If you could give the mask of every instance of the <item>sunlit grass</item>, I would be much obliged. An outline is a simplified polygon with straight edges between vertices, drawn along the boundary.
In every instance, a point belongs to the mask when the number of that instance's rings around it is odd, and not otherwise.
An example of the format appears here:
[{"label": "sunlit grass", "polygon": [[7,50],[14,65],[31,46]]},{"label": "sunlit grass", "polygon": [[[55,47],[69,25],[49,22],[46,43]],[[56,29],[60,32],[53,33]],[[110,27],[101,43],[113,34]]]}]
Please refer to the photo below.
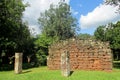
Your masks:
[{"label": "sunlit grass", "polygon": [[67,77],[65,77],[61,75],[61,71],[59,70],[48,70],[47,67],[38,67],[40,68],[34,68],[25,70],[24,69],[22,74],[14,74],[14,71],[4,71],[0,72],[0,80],[120,80],[120,69],[113,69],[113,70],[112,72],[98,71],[84,71],[82,70],[78,71],[78,70],[73,72],[73,74],[71,76]]}]

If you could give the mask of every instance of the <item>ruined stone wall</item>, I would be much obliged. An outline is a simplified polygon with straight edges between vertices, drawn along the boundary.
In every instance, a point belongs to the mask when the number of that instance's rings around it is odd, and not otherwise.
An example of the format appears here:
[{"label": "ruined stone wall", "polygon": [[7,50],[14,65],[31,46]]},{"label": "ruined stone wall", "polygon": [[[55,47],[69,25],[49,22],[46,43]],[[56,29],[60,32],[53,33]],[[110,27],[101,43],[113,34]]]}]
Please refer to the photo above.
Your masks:
[{"label": "ruined stone wall", "polygon": [[112,70],[112,57],[111,50],[108,43],[98,41],[86,40],[77,40],[72,39],[68,40],[59,42],[56,43],[51,45],[49,48],[49,54],[48,58],[47,63],[48,68],[53,70],[60,69],[61,69],[61,53],[64,51],[68,51],[70,56],[69,59],[70,57],[70,69],[73,70],[77,70],[75,69],[80,70]]}]

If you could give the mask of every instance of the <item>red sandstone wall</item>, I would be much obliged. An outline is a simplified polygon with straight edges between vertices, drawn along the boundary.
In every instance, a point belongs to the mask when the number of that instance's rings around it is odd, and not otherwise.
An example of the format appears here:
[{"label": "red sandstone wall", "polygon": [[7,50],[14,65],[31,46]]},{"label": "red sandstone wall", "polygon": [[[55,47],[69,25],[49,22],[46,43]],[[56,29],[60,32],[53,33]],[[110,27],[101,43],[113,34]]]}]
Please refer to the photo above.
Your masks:
[{"label": "red sandstone wall", "polygon": [[112,70],[112,56],[111,51],[109,47],[109,45],[110,44],[101,42],[88,40],[69,40],[67,41],[62,41],[52,45],[49,48],[49,54],[47,62],[48,68],[53,70],[60,69],[61,67],[60,62],[61,64],[61,53],[65,50],[69,51],[70,57],[69,55],[70,59],[70,66],[71,70],[77,70],[75,69],[82,70]]}]

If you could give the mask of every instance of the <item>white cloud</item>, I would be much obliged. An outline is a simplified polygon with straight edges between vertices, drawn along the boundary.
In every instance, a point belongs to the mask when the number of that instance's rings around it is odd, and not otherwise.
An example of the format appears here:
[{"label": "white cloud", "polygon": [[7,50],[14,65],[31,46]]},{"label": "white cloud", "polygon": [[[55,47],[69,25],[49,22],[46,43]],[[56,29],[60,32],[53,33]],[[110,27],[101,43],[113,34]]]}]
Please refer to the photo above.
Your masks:
[{"label": "white cloud", "polygon": [[79,14],[79,12],[75,11],[74,14],[75,15]]},{"label": "white cloud", "polygon": [[104,25],[109,23],[110,22],[114,22],[120,20],[120,14],[117,14],[116,11],[117,7],[116,7],[109,5],[99,5],[99,6],[95,8],[92,12],[90,12],[86,15],[81,15],[80,19],[79,20],[80,25],[81,29],[85,29],[93,27],[98,27],[100,25]]},{"label": "white cloud", "polygon": [[[26,3],[27,1],[30,5],[30,7],[27,7],[24,13],[23,19],[24,21],[28,21],[28,22],[30,29],[33,28],[34,28],[35,33],[38,33],[36,34],[40,33],[39,27],[37,19],[39,18],[40,14],[40,12],[44,12],[45,10],[49,9],[51,3],[52,4],[56,4],[54,5],[58,4],[58,2],[62,1],[60,0],[25,0],[22,2]],[[69,3],[69,0],[65,0],[66,3]]]},{"label": "white cloud", "polygon": [[78,15],[80,13],[76,11],[72,8],[71,9],[71,13],[72,11],[73,15]]}]

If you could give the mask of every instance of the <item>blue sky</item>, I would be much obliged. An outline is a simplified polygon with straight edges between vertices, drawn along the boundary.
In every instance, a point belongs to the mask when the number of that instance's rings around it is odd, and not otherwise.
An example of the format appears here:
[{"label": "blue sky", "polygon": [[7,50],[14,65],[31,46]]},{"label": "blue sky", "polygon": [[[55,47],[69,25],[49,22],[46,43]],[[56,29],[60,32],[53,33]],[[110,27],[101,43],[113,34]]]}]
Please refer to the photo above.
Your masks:
[{"label": "blue sky", "polygon": [[79,16],[82,14],[87,14],[87,13],[92,11],[92,10],[98,6],[99,6],[99,4],[103,3],[103,0],[71,0],[70,3],[70,5],[74,10],[79,12]]},{"label": "blue sky", "polygon": [[[76,10],[77,15],[74,16],[77,18],[78,21],[81,15],[87,15],[89,11],[90,12],[93,11],[96,7],[103,3],[103,0],[71,0],[70,3],[71,8],[72,6],[72,10],[73,8],[75,12]],[[82,30],[78,33],[83,33],[94,34],[94,32],[96,28],[91,28],[87,29],[83,29],[85,30],[81,29]]]},{"label": "blue sky", "polygon": [[[111,22],[115,22],[119,20],[120,20],[120,15],[115,13],[115,12],[117,8],[117,7],[112,6],[108,5],[102,5],[103,1],[104,0],[65,0],[65,2],[69,4],[71,7],[71,11],[73,15],[73,16],[77,18],[79,24],[78,25],[80,28],[81,29],[79,33],[86,33],[91,34],[93,35],[95,30],[98,26],[107,24]],[[40,12],[44,12],[45,10],[49,9],[50,4],[54,4],[57,5],[59,1],[62,1],[60,0],[24,0],[24,3],[28,2],[30,5],[30,7],[27,7],[25,12],[24,13],[23,20],[28,22],[29,27],[32,33],[39,34],[40,32],[39,26],[37,22],[38,22],[37,20],[39,17]]]}]

